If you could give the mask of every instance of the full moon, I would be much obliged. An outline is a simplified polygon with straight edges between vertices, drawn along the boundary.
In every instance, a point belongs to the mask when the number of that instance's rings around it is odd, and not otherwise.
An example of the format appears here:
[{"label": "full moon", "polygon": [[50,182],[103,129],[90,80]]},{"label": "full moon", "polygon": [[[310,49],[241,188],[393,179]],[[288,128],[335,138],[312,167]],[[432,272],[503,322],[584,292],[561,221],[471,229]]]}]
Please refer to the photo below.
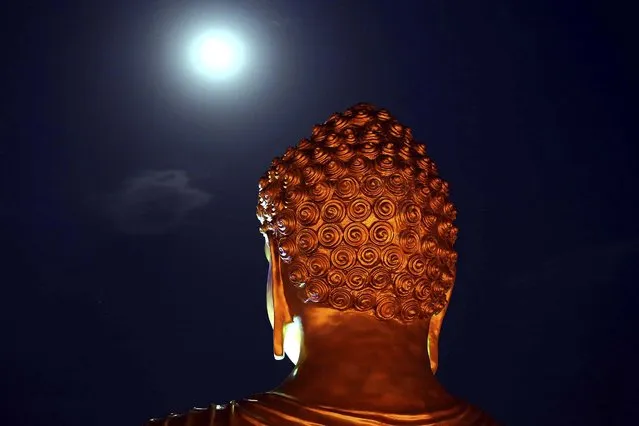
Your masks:
[{"label": "full moon", "polygon": [[206,77],[216,79],[226,79],[234,76],[240,72],[244,64],[245,58],[244,45],[232,34],[225,31],[212,31],[203,34],[195,40],[191,49],[191,61],[196,71]]}]

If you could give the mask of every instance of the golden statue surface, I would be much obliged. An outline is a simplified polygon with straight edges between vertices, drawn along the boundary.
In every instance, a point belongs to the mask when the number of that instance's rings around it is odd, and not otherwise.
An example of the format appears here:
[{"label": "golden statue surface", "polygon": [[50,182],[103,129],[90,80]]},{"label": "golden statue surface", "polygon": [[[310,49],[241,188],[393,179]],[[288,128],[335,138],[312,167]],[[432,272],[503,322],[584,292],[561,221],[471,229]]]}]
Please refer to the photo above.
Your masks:
[{"label": "golden statue surface", "polygon": [[267,284],[267,311],[273,330],[273,351],[277,360],[287,356],[296,365],[287,379],[275,390],[226,404],[193,409],[189,413],[150,420],[147,426],[278,425],[496,425],[494,421],[478,409],[450,395],[435,378],[438,362],[438,338],[455,279],[457,255],[453,248],[457,236],[456,211],[449,199],[449,184],[441,179],[423,144],[414,141],[410,129],[400,124],[385,110],[360,103],[314,127],[310,139],[304,139],[275,160],[259,182],[257,214],[269,264]]}]

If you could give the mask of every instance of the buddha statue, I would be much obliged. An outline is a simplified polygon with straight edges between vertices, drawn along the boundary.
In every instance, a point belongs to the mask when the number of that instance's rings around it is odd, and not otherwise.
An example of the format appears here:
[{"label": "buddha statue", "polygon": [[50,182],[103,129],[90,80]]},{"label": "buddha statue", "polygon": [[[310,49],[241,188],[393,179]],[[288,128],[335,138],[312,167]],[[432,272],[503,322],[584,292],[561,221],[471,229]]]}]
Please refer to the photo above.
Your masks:
[{"label": "buddha statue", "polygon": [[455,280],[457,255],[453,248],[458,230],[453,224],[457,213],[449,198],[449,184],[440,178],[434,162],[426,155],[426,146],[413,140],[410,129],[402,125],[386,111],[367,104],[357,104],[344,112],[334,114],[323,124],[314,126],[310,139],[303,139],[274,161],[259,182],[257,214],[269,264],[266,292],[267,312],[273,331],[273,352],[276,360],[288,356],[295,366],[289,377],[277,389],[223,405],[196,408],[187,413],[149,421],[147,425],[190,426],[231,425],[491,425],[497,424],[480,410],[450,395],[435,378],[438,362],[438,339]]}]

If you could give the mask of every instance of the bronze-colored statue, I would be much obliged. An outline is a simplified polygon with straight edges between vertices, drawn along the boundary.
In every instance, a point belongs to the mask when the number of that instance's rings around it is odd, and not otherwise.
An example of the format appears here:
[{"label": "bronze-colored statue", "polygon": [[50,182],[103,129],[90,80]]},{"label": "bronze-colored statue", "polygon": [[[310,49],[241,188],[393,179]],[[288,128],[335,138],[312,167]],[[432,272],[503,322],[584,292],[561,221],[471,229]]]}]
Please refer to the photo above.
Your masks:
[{"label": "bronze-colored statue", "polygon": [[387,111],[360,103],[341,114],[334,114],[324,124],[315,126],[310,140],[304,139],[275,161],[260,182],[257,214],[266,243],[266,255],[270,263],[267,286],[267,312],[273,328],[273,351],[278,360],[286,354],[295,365],[289,377],[275,390],[222,406],[216,405],[150,421],[148,425],[495,425],[486,414],[448,394],[434,377],[438,364],[438,338],[455,279],[457,255],[453,248],[457,236],[456,211],[449,199],[449,185],[441,179],[423,144],[414,141],[410,130],[397,122]]}]

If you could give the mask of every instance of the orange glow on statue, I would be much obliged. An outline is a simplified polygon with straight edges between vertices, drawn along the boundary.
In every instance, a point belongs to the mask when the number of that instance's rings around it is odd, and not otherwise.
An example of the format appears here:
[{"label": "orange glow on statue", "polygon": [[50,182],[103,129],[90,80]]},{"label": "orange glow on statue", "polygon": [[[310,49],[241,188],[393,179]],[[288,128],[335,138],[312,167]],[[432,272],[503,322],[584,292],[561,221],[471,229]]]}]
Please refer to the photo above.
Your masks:
[{"label": "orange glow on statue", "polygon": [[438,364],[438,341],[442,323],[455,280],[457,253],[452,249],[458,233],[453,223],[457,213],[449,198],[448,184],[441,179],[423,144],[414,141],[410,130],[397,122],[387,111],[360,103],[341,114],[333,114],[324,124],[315,126],[310,139],[304,139],[273,161],[265,176],[260,179],[257,213],[266,242],[265,249],[269,265],[267,285],[267,312],[273,328],[273,352],[277,360],[287,355],[296,366],[290,376],[275,390],[221,406],[212,406],[148,423],[158,425],[495,425],[486,414],[448,394],[434,377]]}]

